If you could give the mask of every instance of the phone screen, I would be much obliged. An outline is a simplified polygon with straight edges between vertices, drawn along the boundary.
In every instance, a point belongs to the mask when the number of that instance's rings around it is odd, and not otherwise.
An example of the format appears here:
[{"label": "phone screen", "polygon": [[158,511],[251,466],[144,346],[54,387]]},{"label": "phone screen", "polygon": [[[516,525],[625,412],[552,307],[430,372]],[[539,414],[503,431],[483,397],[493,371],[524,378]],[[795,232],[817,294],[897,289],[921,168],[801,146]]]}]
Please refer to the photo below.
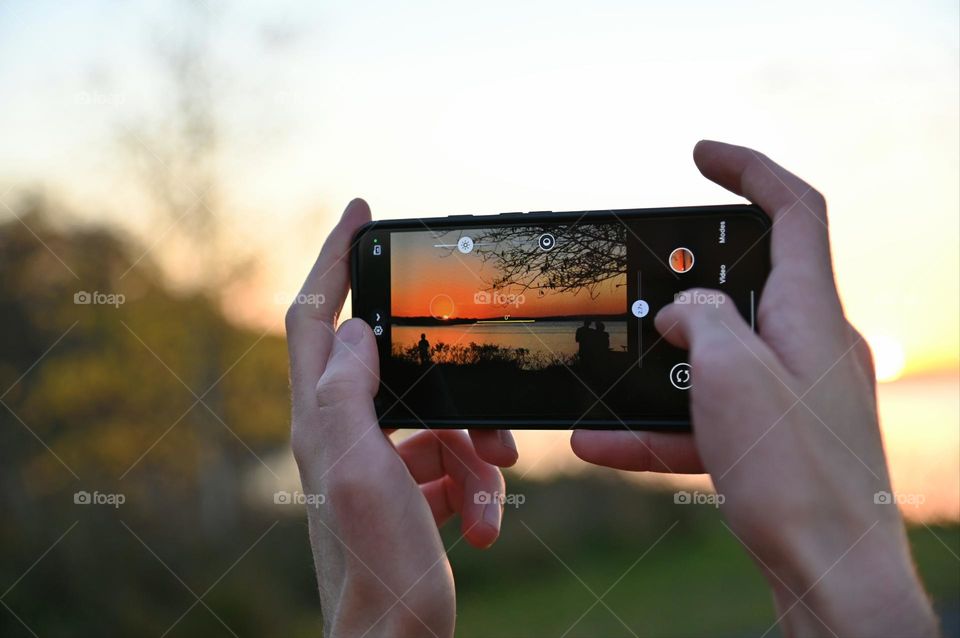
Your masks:
[{"label": "phone screen", "polygon": [[745,206],[663,211],[622,211],[498,216],[372,223],[358,238],[354,258],[354,312],[372,325],[380,351],[381,388],[375,401],[383,425],[418,427],[506,426],[515,427],[687,427],[688,397],[696,376],[683,351],[668,344],[654,326],[654,315],[668,303],[716,304],[725,302],[718,294],[684,294],[692,286],[721,290],[751,325],[755,324],[757,302],[769,269],[768,222],[755,208]]}]

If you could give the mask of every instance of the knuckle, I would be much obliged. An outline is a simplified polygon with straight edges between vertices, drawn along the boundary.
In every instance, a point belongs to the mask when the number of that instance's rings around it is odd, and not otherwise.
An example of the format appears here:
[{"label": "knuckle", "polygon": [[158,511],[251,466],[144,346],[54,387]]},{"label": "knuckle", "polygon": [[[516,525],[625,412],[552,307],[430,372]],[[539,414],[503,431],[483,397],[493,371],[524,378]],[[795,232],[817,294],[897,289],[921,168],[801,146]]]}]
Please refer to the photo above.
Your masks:
[{"label": "knuckle", "polygon": [[302,320],[303,309],[301,305],[294,302],[288,308],[285,314],[285,325],[287,334],[295,333]]},{"label": "knuckle", "polygon": [[757,151],[753,151],[753,160],[747,165],[746,170],[755,171],[769,172],[770,168],[773,164],[773,161],[764,153]]},{"label": "knuckle", "polygon": [[758,152],[754,152],[754,158],[747,164],[742,173],[741,178],[741,187],[750,189],[759,184],[761,184],[770,176],[772,161],[765,155]]},{"label": "knuckle", "polygon": [[288,334],[295,332],[301,328],[305,323],[312,322],[313,325],[319,324],[328,331],[333,332],[336,324],[337,316],[337,312],[317,307],[308,303],[301,303],[295,299],[288,308],[285,314],[285,325]]},{"label": "knuckle", "polygon": [[320,446],[320,439],[316,429],[300,426],[299,427],[295,422],[291,429],[291,450],[298,468],[303,468],[308,467],[313,464],[315,460],[319,458]]},{"label": "knuckle", "polygon": [[808,185],[808,191],[800,198],[802,203],[822,224],[827,225],[827,202],[825,196],[818,190]]},{"label": "knuckle", "polygon": [[857,353],[862,364],[872,378],[875,373],[875,358],[872,347],[859,330],[850,325],[850,335]]},{"label": "knuckle", "polygon": [[859,341],[866,342],[865,336],[860,330],[855,327],[844,316],[844,319],[848,325],[851,336],[854,341]]},{"label": "knuckle", "polygon": [[294,428],[291,435],[291,448],[293,456],[298,468],[305,468],[314,457],[311,447],[308,445],[307,438],[301,434],[297,434],[298,430]]},{"label": "knuckle", "polygon": [[357,395],[358,387],[357,381],[347,378],[343,378],[338,376],[324,375],[317,384],[315,391],[315,398],[318,406],[322,408],[336,406],[344,403]]},{"label": "knuckle", "polygon": [[822,212],[825,213],[827,208],[827,202],[825,196],[818,190],[810,186],[810,190],[804,198],[809,205]]}]

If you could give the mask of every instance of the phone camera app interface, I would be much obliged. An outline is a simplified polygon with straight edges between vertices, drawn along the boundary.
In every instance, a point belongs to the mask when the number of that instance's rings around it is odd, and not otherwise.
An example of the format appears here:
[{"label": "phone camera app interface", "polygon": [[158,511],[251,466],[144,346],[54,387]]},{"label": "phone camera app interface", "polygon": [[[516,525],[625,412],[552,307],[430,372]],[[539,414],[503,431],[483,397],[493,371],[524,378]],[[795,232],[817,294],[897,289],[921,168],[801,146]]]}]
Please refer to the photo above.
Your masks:
[{"label": "phone camera app interface", "polygon": [[[739,303],[752,303],[760,284],[735,277],[735,271],[719,284],[715,273],[728,271],[737,258],[730,249],[738,224],[730,219],[723,244],[716,244],[713,232],[703,233],[704,219],[692,217],[679,223],[676,219],[611,221],[542,226],[525,225],[392,231],[389,236],[389,327],[381,341],[383,386],[377,399],[381,415],[410,419],[565,418],[578,414],[580,422],[614,422],[627,418],[686,419],[694,372],[686,361],[686,353],[668,344],[655,329],[653,319],[662,307],[677,300],[677,293],[692,287],[720,288],[737,299],[742,313],[753,312]],[[740,267],[745,274],[756,269],[748,264]]]}]

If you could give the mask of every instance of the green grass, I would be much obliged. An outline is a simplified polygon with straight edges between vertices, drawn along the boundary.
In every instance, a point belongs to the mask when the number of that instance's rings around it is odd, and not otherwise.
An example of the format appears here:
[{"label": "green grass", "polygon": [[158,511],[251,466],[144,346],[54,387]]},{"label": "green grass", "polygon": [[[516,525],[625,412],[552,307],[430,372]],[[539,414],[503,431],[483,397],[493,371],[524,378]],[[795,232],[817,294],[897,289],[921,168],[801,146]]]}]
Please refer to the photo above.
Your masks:
[{"label": "green grass", "polygon": [[[504,636],[566,636],[570,638],[618,637],[759,636],[777,621],[768,585],[746,551],[722,524],[716,510],[673,507],[669,495],[631,494],[629,488],[607,485],[600,503],[585,512],[578,504],[565,509],[566,524],[543,520],[543,512],[532,506],[531,511],[507,509],[501,541],[485,553],[460,542],[450,553],[458,588],[457,637],[474,638]],[[912,527],[908,533],[919,571],[936,606],[955,617],[960,604],[960,526]],[[556,495],[574,487],[574,483],[563,481],[549,485],[528,486],[528,503],[532,500],[556,501]],[[619,498],[629,496],[637,503],[622,521],[617,515]],[[640,557],[675,520],[679,522],[644,557]],[[628,519],[644,520],[631,529]],[[446,534],[449,547],[457,534]],[[775,626],[768,636],[782,635]]]}]

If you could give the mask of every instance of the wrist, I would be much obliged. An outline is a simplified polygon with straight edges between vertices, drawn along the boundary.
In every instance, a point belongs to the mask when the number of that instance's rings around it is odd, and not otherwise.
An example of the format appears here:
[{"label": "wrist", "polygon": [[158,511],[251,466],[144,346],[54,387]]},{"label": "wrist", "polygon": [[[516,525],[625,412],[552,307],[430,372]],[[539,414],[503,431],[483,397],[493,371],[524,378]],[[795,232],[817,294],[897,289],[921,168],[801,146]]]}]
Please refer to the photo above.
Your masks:
[{"label": "wrist", "polygon": [[348,586],[342,594],[335,610],[324,618],[324,635],[333,638],[364,636],[368,638],[417,638],[428,635],[444,638],[453,638],[454,610],[442,597],[433,597],[428,600],[416,600],[408,595],[400,599],[392,595],[381,595],[378,587],[363,587],[359,592],[356,587]]},{"label": "wrist", "polygon": [[895,520],[879,521],[856,530],[833,530],[795,540],[794,547],[784,559],[768,569],[768,576],[774,589],[779,621],[789,636],[822,635],[826,628],[837,635],[852,636],[893,635],[936,636],[938,632],[936,617],[915,570],[901,521],[898,514]]}]

